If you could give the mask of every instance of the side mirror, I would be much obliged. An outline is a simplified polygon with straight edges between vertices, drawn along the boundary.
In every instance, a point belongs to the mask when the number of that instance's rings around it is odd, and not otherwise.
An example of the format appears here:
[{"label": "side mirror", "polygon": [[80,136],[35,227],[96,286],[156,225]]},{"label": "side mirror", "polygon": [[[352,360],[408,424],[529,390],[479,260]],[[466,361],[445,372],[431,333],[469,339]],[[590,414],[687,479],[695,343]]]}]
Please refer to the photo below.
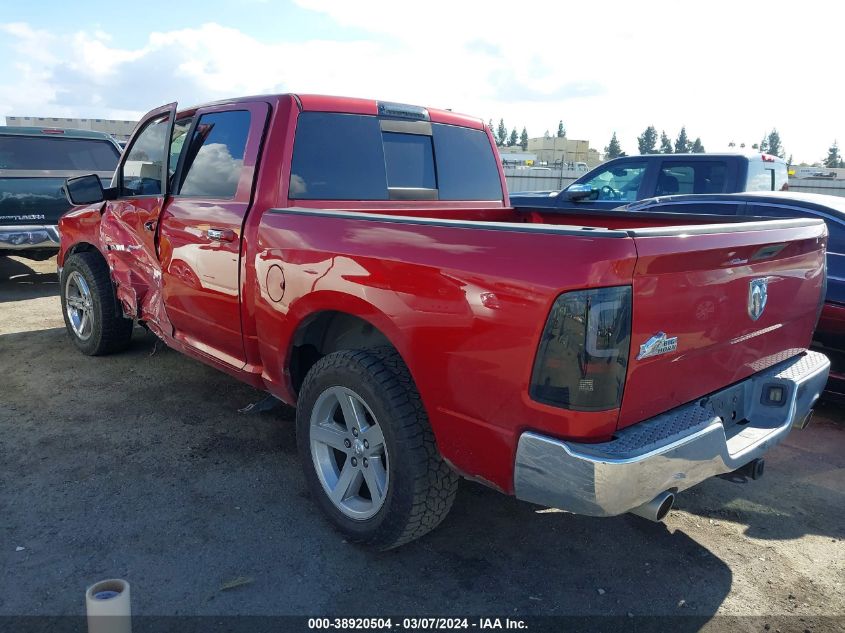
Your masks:
[{"label": "side mirror", "polygon": [[94,174],[80,176],[67,179],[63,188],[64,194],[71,205],[86,205],[101,202],[107,199],[113,199],[114,190],[109,188],[104,190],[99,177]]},{"label": "side mirror", "polygon": [[562,193],[567,200],[575,202],[585,200],[594,200],[598,198],[599,190],[583,184],[572,184],[565,190]]}]

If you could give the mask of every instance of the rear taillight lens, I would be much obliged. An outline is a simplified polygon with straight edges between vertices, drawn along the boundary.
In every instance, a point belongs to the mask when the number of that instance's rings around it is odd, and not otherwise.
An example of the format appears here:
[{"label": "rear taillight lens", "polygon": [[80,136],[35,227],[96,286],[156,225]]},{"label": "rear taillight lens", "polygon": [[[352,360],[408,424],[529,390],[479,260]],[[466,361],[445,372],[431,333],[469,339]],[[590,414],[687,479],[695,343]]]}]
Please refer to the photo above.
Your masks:
[{"label": "rear taillight lens", "polygon": [[534,400],[567,409],[593,411],[618,408],[621,403],[630,347],[632,291],[630,285],[569,292],[558,297],[553,306],[541,339],[533,371],[529,394]]}]

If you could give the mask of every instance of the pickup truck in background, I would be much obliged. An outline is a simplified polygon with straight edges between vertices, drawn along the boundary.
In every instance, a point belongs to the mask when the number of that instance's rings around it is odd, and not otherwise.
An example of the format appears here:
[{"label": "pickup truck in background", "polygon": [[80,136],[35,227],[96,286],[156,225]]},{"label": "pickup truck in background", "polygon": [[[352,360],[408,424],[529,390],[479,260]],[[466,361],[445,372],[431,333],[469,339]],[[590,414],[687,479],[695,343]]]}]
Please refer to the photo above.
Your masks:
[{"label": "pickup truck in background", "polygon": [[823,300],[825,223],[813,219],[704,223],[698,217],[609,212],[596,217],[511,207],[491,134],[482,121],[452,112],[370,100],[290,94],[218,102],[177,112],[175,103],[154,110],[140,122],[121,159],[112,187],[103,190],[96,175],[67,180],[67,194],[76,207],[61,219],[60,277],[62,309],[71,340],[85,355],[107,354],[127,347],[136,320],[172,347],[296,406],[296,435],[305,476],[317,506],[352,541],[391,548],[423,535],[441,522],[452,505],[460,475],[525,500],[587,515],[610,516],[631,512],[659,521],[671,508],[675,494],[711,476],[741,469],[757,478],[765,452],[806,421],[827,377],[829,362],[808,348]]},{"label": "pickup truck in background", "polygon": [[624,204],[651,197],[681,194],[713,194],[749,191],[782,191],[788,188],[787,162],[776,156],[756,153],[750,154],[651,154],[617,158],[606,162],[581,177],[561,191],[511,192],[510,200],[513,207],[543,207],[576,211],[609,210]]},{"label": "pickup truck in background", "polygon": [[55,255],[59,247],[57,227],[59,217],[71,207],[61,189],[67,178],[94,172],[106,182],[110,182],[120,154],[120,148],[111,136],[103,133],[80,130],[50,129],[22,127],[0,127],[0,255],[16,255],[30,259],[43,260]]}]

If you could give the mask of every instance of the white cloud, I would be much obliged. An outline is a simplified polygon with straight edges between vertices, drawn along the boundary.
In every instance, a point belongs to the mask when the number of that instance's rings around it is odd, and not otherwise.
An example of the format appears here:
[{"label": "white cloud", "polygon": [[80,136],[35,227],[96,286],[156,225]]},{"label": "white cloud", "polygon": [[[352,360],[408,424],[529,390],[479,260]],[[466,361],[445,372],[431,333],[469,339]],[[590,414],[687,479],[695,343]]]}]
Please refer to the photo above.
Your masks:
[{"label": "white cloud", "polygon": [[304,42],[268,41],[212,22],[188,28],[150,33],[142,46],[126,48],[103,32],[47,33],[19,23],[1,26],[14,55],[0,86],[0,114],[129,117],[176,98],[184,105],[225,97],[276,91],[314,92],[378,98],[453,109],[496,120],[540,135],[563,119],[571,138],[589,138],[593,147],[602,148],[615,130],[628,153],[636,152],[636,136],[650,123],[674,137],[682,124],[711,151],[726,150],[728,141],[755,143],[776,126],[787,149],[798,159],[819,160],[834,137],[845,143],[845,127],[837,113],[845,91],[831,66],[840,54],[838,26],[845,11],[839,4],[806,2],[798,6],[777,0],[744,2],[712,1],[703,6],[664,0],[645,3],[611,0],[596,3],[430,2],[424,5],[383,0],[296,0],[301,7],[324,15],[352,33],[370,33],[365,39],[330,41],[317,33]]}]

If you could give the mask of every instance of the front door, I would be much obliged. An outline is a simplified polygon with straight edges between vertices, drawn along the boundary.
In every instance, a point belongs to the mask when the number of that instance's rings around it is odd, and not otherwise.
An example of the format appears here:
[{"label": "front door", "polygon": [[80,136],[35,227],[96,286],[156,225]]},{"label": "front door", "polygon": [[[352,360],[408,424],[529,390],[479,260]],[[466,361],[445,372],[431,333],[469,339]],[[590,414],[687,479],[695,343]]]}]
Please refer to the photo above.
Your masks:
[{"label": "front door", "polygon": [[599,168],[572,184],[585,185],[590,187],[598,192],[595,199],[572,201],[566,197],[565,191],[558,196],[556,206],[574,211],[592,211],[609,210],[641,199],[645,190],[649,171],[649,160],[645,157],[638,158],[634,157],[620,161],[615,161],[605,168]]},{"label": "front door", "polygon": [[105,254],[116,286],[116,292],[124,313],[144,321],[159,335],[169,334],[169,328],[158,291],[160,270],[156,246],[156,226],[165,202],[170,174],[168,145],[171,137],[176,106],[174,102],[152,111],[140,122],[121,160],[113,182],[117,189],[117,199],[106,202],[100,225]]},{"label": "front door", "polygon": [[[269,107],[264,101],[201,108],[192,115],[172,184],[172,194],[161,217],[159,233],[159,256],[161,264],[163,299],[176,339],[231,366],[242,367],[246,361],[242,337],[240,295],[242,229],[250,205],[254,173]],[[188,122],[177,119],[177,127]]]}]

